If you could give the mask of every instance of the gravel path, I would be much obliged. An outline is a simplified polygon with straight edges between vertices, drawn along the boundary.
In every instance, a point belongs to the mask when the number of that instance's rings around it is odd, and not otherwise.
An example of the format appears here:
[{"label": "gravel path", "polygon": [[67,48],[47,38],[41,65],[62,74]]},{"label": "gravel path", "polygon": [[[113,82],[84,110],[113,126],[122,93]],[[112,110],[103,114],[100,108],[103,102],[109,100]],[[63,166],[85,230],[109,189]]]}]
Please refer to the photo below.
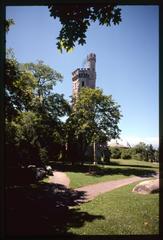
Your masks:
[{"label": "gravel path", "polygon": [[57,171],[53,171],[53,176],[51,176],[49,177],[49,181],[47,182],[52,183],[61,184],[67,187],[69,187],[70,181],[70,180],[65,173]]}]

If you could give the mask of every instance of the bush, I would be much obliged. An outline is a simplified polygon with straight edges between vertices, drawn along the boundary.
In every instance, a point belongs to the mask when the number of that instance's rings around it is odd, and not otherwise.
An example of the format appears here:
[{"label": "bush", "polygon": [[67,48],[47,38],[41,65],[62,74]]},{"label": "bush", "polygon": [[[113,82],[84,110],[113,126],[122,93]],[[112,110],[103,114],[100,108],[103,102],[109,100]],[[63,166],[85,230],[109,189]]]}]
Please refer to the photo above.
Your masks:
[{"label": "bush", "polygon": [[134,146],[133,151],[134,155],[133,153],[134,156],[133,157],[138,160],[141,160],[148,161],[148,145],[144,144],[146,143],[141,142],[140,143]]},{"label": "bush", "polygon": [[132,158],[131,153],[132,152],[128,149],[123,149],[121,154],[121,158],[124,159],[131,159]]},{"label": "bush", "polygon": [[139,153],[134,154],[132,157],[134,158],[132,159],[139,160],[143,160],[141,154]]},{"label": "bush", "polygon": [[121,157],[121,152],[120,148],[114,147],[110,147],[111,153],[111,158],[116,159],[122,158]]}]

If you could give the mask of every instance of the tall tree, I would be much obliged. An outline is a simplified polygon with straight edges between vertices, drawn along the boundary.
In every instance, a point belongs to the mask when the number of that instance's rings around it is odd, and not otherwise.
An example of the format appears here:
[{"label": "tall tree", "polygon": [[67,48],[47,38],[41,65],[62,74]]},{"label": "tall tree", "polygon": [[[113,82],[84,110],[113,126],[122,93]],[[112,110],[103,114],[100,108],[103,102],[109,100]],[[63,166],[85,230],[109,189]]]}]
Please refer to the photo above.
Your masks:
[{"label": "tall tree", "polygon": [[151,162],[155,161],[155,150],[151,144],[149,145],[147,145],[148,159],[148,161],[152,161]]},{"label": "tall tree", "polygon": [[6,115],[7,119],[11,118],[10,119],[20,112],[26,110],[28,110],[35,97],[34,90],[36,86],[36,80],[33,75],[29,72],[21,71],[19,67],[19,64],[15,59],[11,58],[7,58],[5,64],[5,97]]},{"label": "tall tree", "polygon": [[112,96],[107,96],[103,94],[102,90],[98,89],[82,88],[77,99],[76,98],[75,104],[72,109],[72,112],[70,116],[67,121],[67,123],[69,130],[69,135],[72,141],[79,143],[81,155],[79,156],[84,156],[86,149],[88,145],[92,145],[95,143],[103,143],[107,141],[118,137],[120,132],[118,125],[119,121],[122,116],[119,109],[120,107],[112,98]]},{"label": "tall tree", "polygon": [[6,123],[6,149],[8,162],[9,164],[13,162],[16,165],[27,165],[31,163],[40,164],[46,160],[59,152],[63,143],[63,124],[60,118],[64,116],[69,111],[69,105],[62,95],[54,93],[54,87],[59,80],[60,82],[62,78],[61,74],[55,71],[41,61],[37,63],[19,64],[15,58],[13,58],[13,54],[8,53],[6,58],[5,79],[5,101]]},{"label": "tall tree", "polygon": [[36,64],[32,63],[21,64],[20,66],[22,70],[29,71],[34,76],[37,81],[37,85],[36,92],[35,92],[39,98],[43,98],[50,95],[52,90],[54,89],[52,88],[56,85],[57,81],[62,81],[63,77],[61,74],[51,68],[47,65],[41,60],[38,60],[38,62]]}]

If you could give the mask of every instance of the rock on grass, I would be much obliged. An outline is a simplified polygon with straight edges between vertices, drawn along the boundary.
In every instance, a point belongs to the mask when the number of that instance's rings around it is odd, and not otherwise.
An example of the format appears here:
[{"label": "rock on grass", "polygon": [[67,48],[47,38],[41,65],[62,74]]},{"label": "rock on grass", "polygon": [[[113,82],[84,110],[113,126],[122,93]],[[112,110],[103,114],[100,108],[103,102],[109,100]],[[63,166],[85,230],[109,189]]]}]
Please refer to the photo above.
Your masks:
[{"label": "rock on grass", "polygon": [[158,193],[159,191],[159,179],[156,179],[152,180],[147,180],[140,183],[135,186],[132,191],[135,192],[142,194]]}]

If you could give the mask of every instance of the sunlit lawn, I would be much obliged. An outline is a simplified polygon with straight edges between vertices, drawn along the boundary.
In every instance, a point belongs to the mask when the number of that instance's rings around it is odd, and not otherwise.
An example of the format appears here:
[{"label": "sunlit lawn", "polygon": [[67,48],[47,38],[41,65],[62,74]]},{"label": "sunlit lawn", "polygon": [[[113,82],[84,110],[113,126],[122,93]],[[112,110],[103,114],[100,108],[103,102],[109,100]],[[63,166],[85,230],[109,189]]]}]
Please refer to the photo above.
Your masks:
[{"label": "sunlit lawn", "polygon": [[74,207],[76,209],[80,208],[79,212],[86,212],[91,215],[96,215],[97,217],[95,220],[86,222],[82,227],[78,228],[73,227],[68,231],[75,234],[82,235],[120,235],[149,234],[158,234],[159,228],[159,199],[158,194],[141,195],[137,193],[133,193],[132,190],[136,183],[135,183],[112,191],[101,195],[96,198],[90,202]]},{"label": "sunlit lawn", "polygon": [[70,179],[70,187],[75,188],[76,188],[90,184],[92,184],[107,181],[116,180],[134,176],[141,176],[145,174],[149,174],[153,173],[157,171],[157,173],[159,168],[158,164],[155,164],[147,162],[134,160],[125,160],[119,159],[121,160],[111,160],[111,165],[99,165],[91,172],[89,172],[89,167],[87,171],[86,170],[82,171],[77,171],[72,169],[67,171],[65,170],[66,173]]},{"label": "sunlit lawn", "polygon": [[75,188],[76,188],[91,184],[95,184],[96,183],[108,181],[122,179],[128,177],[122,174],[118,174],[110,175],[99,176],[83,173],[67,172],[67,174],[70,179],[70,187]]},{"label": "sunlit lawn", "polygon": [[[71,206],[70,211],[74,211],[80,218],[80,222],[76,216],[76,223],[67,229],[67,233],[78,235],[138,235],[159,234],[159,194],[152,194],[142,195],[131,191],[137,183],[134,183],[127,186],[122,187],[106,193],[102,194],[91,201],[77,206]],[[69,177],[71,182],[69,187],[75,188],[95,183],[120,179],[135,176],[141,176],[151,174],[159,171],[159,165],[157,164],[142,161],[132,160],[111,160],[110,165],[98,165],[94,167],[88,164],[84,164],[84,166],[78,165],[71,166],[71,164],[61,164],[56,166],[55,170],[64,171]]]},{"label": "sunlit lawn", "polygon": [[127,159],[129,160],[125,159],[127,160],[121,159],[111,159],[112,164],[113,163],[117,163],[121,165],[125,165],[138,166],[144,166],[148,167],[157,168],[159,167],[159,163],[155,163],[157,162],[154,163],[145,161],[143,161],[132,159]]}]

